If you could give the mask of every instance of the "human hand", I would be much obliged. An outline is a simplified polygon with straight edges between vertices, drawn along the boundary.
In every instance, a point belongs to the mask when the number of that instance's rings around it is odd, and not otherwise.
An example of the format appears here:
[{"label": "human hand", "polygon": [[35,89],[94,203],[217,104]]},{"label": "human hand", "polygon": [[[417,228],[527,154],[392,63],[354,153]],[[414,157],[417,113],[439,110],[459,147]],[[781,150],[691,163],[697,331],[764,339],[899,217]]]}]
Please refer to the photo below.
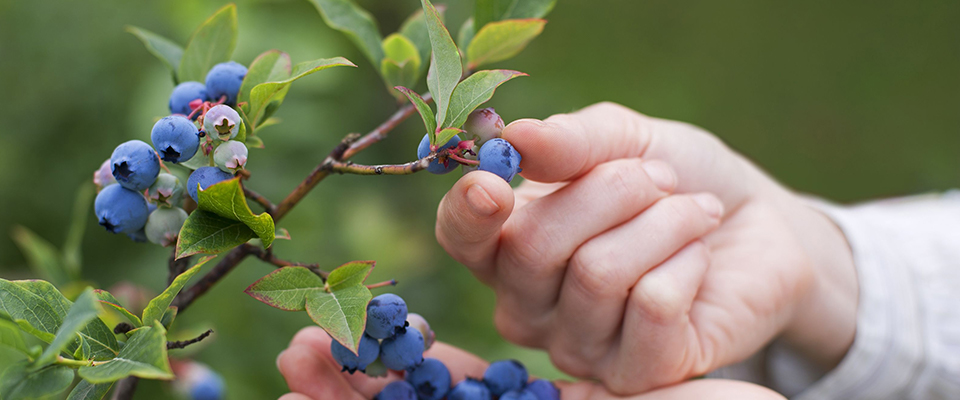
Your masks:
[{"label": "human hand", "polygon": [[547,350],[557,367],[573,376],[597,379],[615,394],[634,394],[685,380],[747,358],[778,335],[828,369],[840,361],[854,338],[857,286],[849,250],[841,232],[828,220],[709,133],[686,124],[647,117],[618,105],[606,103],[542,121],[520,120],[505,128],[502,135],[521,153],[524,182],[515,191],[500,178],[482,171],[467,173],[446,195],[439,206],[436,233],[440,245],[498,294],[494,322],[504,338],[521,345]]},{"label": "human hand", "polygon": [[[330,355],[330,337],[319,327],[306,327],[293,338],[290,345],[277,359],[277,365],[292,392],[282,396],[280,400],[359,400],[372,399],[387,383],[403,378],[398,372],[390,372],[386,378],[373,378],[360,373],[351,375],[341,372],[341,368]],[[626,397],[617,397],[606,391],[602,386],[592,382],[566,383],[558,382],[563,400],[638,400],[705,399],[783,400],[783,397],[767,389],[742,382],[706,379],[687,382],[638,396]],[[460,349],[437,342],[424,356],[440,359],[450,370],[454,385],[466,376],[481,377],[487,365],[484,361]]]}]

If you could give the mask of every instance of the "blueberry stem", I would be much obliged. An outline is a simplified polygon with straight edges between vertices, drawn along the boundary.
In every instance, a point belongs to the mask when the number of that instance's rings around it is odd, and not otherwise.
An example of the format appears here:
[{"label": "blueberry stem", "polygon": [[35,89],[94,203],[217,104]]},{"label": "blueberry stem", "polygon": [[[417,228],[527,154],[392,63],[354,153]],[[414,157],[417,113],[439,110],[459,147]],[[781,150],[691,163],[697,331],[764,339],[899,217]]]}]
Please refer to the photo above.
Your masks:
[{"label": "blueberry stem", "polygon": [[480,161],[467,159],[454,154],[449,154],[447,157],[460,163],[465,165],[478,166]]},{"label": "blueberry stem", "polygon": [[388,280],[390,281],[386,281],[368,285],[365,286],[369,289],[374,289],[389,286],[394,286],[398,283],[397,282],[396,280]]}]

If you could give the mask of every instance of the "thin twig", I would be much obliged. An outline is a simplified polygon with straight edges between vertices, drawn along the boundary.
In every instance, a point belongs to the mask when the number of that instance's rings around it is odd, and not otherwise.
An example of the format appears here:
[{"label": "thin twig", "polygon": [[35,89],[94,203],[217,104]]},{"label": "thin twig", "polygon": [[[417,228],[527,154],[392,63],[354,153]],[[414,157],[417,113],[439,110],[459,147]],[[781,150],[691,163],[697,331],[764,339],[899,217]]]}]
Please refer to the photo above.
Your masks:
[{"label": "thin twig", "polygon": [[176,259],[176,249],[173,249],[170,256],[168,260],[168,280],[167,285],[171,284],[176,277],[183,273],[187,269],[190,264],[191,257],[185,257],[180,259]]},{"label": "thin twig", "polygon": [[415,161],[403,164],[387,165],[367,165],[355,164],[351,162],[344,162],[336,161],[328,165],[332,172],[353,174],[360,175],[409,175],[426,169],[432,160],[438,157],[434,154],[425,158]]},{"label": "thin twig", "polygon": [[248,244],[243,244],[233,249],[229,252],[219,261],[217,265],[192,286],[190,288],[180,292],[172,304],[178,307],[178,314],[182,314],[193,301],[204,294],[222,278],[240,263],[246,256],[250,254],[250,249],[256,248]]},{"label": "thin twig", "polygon": [[200,342],[213,333],[213,329],[209,329],[198,336],[192,339],[181,341],[167,341],[166,347],[168,350],[173,349],[181,349],[185,348],[190,345]]},{"label": "thin twig", "polygon": [[254,201],[264,208],[267,213],[272,214],[276,208],[271,201],[264,196],[248,188],[244,184],[243,189],[245,197]]}]

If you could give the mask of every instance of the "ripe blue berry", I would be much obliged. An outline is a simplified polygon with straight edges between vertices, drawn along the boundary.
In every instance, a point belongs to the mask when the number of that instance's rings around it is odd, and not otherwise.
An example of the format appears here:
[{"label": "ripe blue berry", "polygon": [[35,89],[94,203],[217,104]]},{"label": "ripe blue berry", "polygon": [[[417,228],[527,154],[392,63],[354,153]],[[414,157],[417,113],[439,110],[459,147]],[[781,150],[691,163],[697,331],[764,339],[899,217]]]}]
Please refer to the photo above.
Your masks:
[{"label": "ripe blue berry", "polygon": [[407,381],[394,381],[387,385],[373,400],[417,400],[417,396],[414,388]]},{"label": "ripe blue berry", "polygon": [[525,390],[512,390],[505,393],[499,397],[499,400],[538,400],[535,394],[532,393]]},{"label": "ripe blue berry", "polygon": [[96,197],[94,207],[99,224],[111,233],[120,233],[135,234],[143,228],[147,221],[149,210],[145,199],[142,193],[127,189],[119,185],[111,185],[104,188]]},{"label": "ripe blue berry", "polygon": [[387,368],[391,370],[402,370],[409,369],[421,364],[423,360],[424,343],[423,338],[419,331],[412,329],[408,329],[382,341],[380,349],[380,359]]},{"label": "ripe blue berry", "polygon": [[181,228],[188,217],[188,214],[183,209],[176,207],[171,208],[161,207],[150,213],[148,219],[144,228],[147,239],[151,242],[166,247],[176,243]]},{"label": "ripe blue berry", "polygon": [[420,400],[440,400],[446,395],[451,385],[451,376],[449,370],[441,361],[434,358],[425,358],[423,363],[409,371],[405,379],[415,388]]},{"label": "ripe blue berry", "polygon": [[247,161],[248,153],[247,147],[241,142],[234,140],[230,140],[219,145],[214,152],[214,162],[220,169],[231,174],[235,174],[244,168]]},{"label": "ripe blue berry", "polygon": [[[446,162],[446,166],[438,160],[432,160],[426,170],[434,174],[445,174],[454,170],[460,164],[451,160]],[[430,142],[429,133],[423,137],[418,147],[417,154],[418,159],[428,156],[430,153]],[[461,139],[457,136],[455,136],[437,150],[448,149],[457,146]]]},{"label": "ripe blue berry", "polygon": [[504,123],[501,117],[495,112],[494,107],[474,110],[468,117],[463,126],[468,138],[473,139],[478,146],[483,144],[487,141],[500,137],[504,127]]},{"label": "ripe blue berry", "polygon": [[358,355],[352,352],[335,340],[331,341],[331,353],[336,361],[342,366],[343,370],[353,374],[356,370],[364,371],[368,365],[376,360],[381,350],[379,342],[375,339],[366,335],[362,335],[358,349]]},{"label": "ripe blue berry", "polygon": [[493,395],[500,396],[509,391],[514,390],[521,390],[526,385],[528,378],[528,373],[524,366],[519,362],[515,360],[502,360],[490,364],[486,370],[483,377],[483,381],[490,389]]},{"label": "ripe blue berry", "polygon": [[467,378],[456,385],[448,394],[448,400],[491,400],[492,396],[488,387],[480,381],[471,378]]},{"label": "ripe blue berry", "polygon": [[387,339],[404,330],[408,311],[407,306],[403,299],[394,294],[386,293],[373,298],[368,304],[367,309],[367,321],[365,330],[366,334],[378,339]]},{"label": "ripe blue berry", "polygon": [[148,200],[151,204],[160,205],[167,207],[172,207],[181,203],[183,191],[183,186],[177,176],[166,173],[160,173],[155,181],[148,189],[147,194]]},{"label": "ripe blue berry", "polygon": [[201,191],[214,184],[227,180],[232,179],[233,175],[223,171],[216,167],[200,167],[191,174],[188,179],[187,186],[188,193],[194,201],[199,203],[198,196],[198,186]]},{"label": "ripe blue berry", "polygon": [[512,181],[513,177],[521,171],[519,167],[521,156],[510,143],[503,139],[495,138],[483,144],[478,154],[479,169],[493,173],[499,176],[508,182]]},{"label": "ripe blue berry", "polygon": [[197,127],[188,119],[182,116],[174,115],[161,118],[156,122],[151,132],[151,140],[164,162],[178,163],[189,160],[198,150],[200,143],[199,132]]},{"label": "ripe blue berry", "polygon": [[114,177],[122,187],[136,191],[142,191],[148,188],[158,176],[160,168],[159,161],[155,152],[148,144],[139,140],[132,140],[121,144],[114,151],[111,157],[111,170]]},{"label": "ripe blue berry", "polygon": [[217,101],[223,96],[227,96],[226,104],[236,104],[237,97],[243,80],[247,72],[247,68],[240,64],[232,61],[214,65],[206,76],[205,82],[207,94],[212,101]]},{"label": "ripe blue berry", "polygon": [[524,391],[534,394],[538,400],[560,400],[560,390],[551,382],[544,379],[538,379],[528,383]]},{"label": "ripe blue berry", "polygon": [[194,385],[190,390],[190,396],[192,400],[219,400],[223,399],[224,385],[222,378],[212,371],[202,378],[197,380]]},{"label": "ripe blue berry", "polygon": [[110,160],[108,159],[101,164],[100,168],[95,171],[94,170],[93,181],[98,191],[102,190],[106,186],[117,183],[116,179],[112,176],[112,170]]},{"label": "ripe blue berry", "polygon": [[[189,104],[196,100],[204,101],[208,100],[207,91],[206,87],[203,83],[194,81],[188,81],[181,83],[174,88],[169,99],[169,109],[172,114],[180,114],[184,116],[189,116],[193,111]],[[193,119],[196,119],[198,115],[194,115]]]}]

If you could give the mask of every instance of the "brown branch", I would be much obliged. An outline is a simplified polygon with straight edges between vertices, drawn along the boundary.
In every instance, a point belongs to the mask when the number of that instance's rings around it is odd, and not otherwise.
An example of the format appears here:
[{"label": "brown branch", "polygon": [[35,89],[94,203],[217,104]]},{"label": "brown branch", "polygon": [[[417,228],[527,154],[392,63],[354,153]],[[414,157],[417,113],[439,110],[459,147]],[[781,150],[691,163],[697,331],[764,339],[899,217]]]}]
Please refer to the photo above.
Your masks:
[{"label": "brown branch", "polygon": [[175,278],[184,272],[189,266],[191,257],[185,257],[180,259],[176,259],[176,249],[173,249],[170,256],[168,260],[168,268],[169,272],[167,285],[171,284]]},{"label": "brown branch", "polygon": [[139,378],[131,376],[118,381],[114,389],[112,400],[127,400],[132,399],[133,395],[136,390]]},{"label": "brown branch", "polygon": [[403,164],[389,165],[367,165],[355,164],[351,162],[344,162],[336,161],[328,165],[332,172],[362,175],[409,175],[426,169],[432,160],[438,157],[434,154],[425,158],[415,161]]},{"label": "brown branch", "polygon": [[190,345],[200,342],[213,333],[213,329],[209,329],[198,336],[192,339],[181,341],[167,341],[166,347],[168,350],[173,349],[183,349]]},{"label": "brown branch", "polygon": [[181,291],[175,299],[173,305],[178,307],[178,314],[182,314],[193,301],[204,294],[222,278],[240,263],[246,256],[250,254],[250,250],[256,248],[248,244],[244,244],[234,248],[229,252],[219,261],[217,265],[192,286],[188,289]]},{"label": "brown branch", "polygon": [[269,214],[273,214],[275,207],[271,201],[264,196],[248,188],[244,184],[243,190],[245,197],[254,201],[264,208],[265,211]]},{"label": "brown branch", "polygon": [[249,253],[252,255],[267,263],[271,264],[279,268],[286,267],[303,267],[308,269],[325,280],[329,276],[329,272],[322,269],[321,268],[318,263],[311,264],[287,261],[274,256],[270,250],[264,250],[259,248],[255,248]]}]

